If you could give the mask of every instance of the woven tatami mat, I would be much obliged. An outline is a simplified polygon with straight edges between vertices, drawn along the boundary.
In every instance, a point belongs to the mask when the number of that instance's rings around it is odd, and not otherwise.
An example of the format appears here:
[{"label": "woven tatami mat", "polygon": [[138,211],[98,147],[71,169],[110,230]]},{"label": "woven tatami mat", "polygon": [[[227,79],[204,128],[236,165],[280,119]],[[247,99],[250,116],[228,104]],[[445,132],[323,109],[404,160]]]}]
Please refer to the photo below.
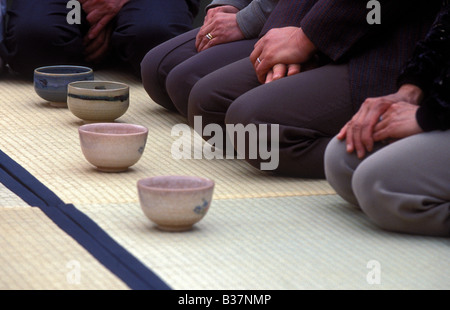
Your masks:
[{"label": "woven tatami mat", "polygon": [[[305,180],[271,177],[248,166],[245,162],[237,160],[174,160],[170,152],[172,144],[177,138],[171,136],[172,126],[185,122],[181,117],[156,106],[148,97],[137,79],[128,76],[107,72],[96,73],[96,79],[122,81],[131,85],[131,105],[129,111],[117,121],[146,125],[150,129],[147,147],[141,160],[127,172],[112,174],[98,172],[85,161],[80,149],[77,129],[82,123],[66,109],[52,108],[34,93],[32,83],[15,80],[0,80],[0,149],[20,164],[66,203],[71,203],[99,225],[118,242],[175,289],[267,289],[338,288],[376,289],[407,288],[441,289],[450,287],[448,266],[450,251],[448,239],[419,237],[387,233],[374,227],[361,212],[349,209],[324,181]],[[0,220],[0,288],[75,288],[67,281],[68,261],[79,261],[82,269],[80,288],[120,288],[124,285],[59,229],[38,209],[27,207],[4,188],[0,188],[0,198],[6,198],[0,204]],[[144,217],[137,200],[136,181],[143,177],[165,174],[185,174],[209,177],[216,181],[214,201],[206,217],[192,231],[181,233],[165,233],[158,230]],[[378,262],[380,269],[380,284],[368,284],[369,262]],[[42,256],[53,262],[39,269],[42,262],[35,257]]]},{"label": "woven tatami mat", "polygon": [[76,206],[95,221],[114,238],[157,274],[170,286],[175,289],[370,289],[448,289],[450,285],[450,271],[448,267],[450,252],[450,240],[442,238],[430,238],[390,233],[381,231],[370,223],[362,212],[350,207],[335,195],[317,196],[219,200],[213,201],[211,208],[203,220],[195,225],[193,230],[181,233],[161,232],[143,214],[138,204],[82,205]]},{"label": "woven tatami mat", "polygon": [[2,184],[0,182],[0,209],[5,208],[28,208],[29,206],[28,204],[24,202],[21,198],[17,196]]},{"label": "woven tatami mat", "polygon": [[68,289],[72,290],[85,289],[127,289],[126,285],[95,259],[82,247],[52,222],[39,208],[31,207],[26,208],[18,207],[0,208],[0,290],[9,289],[19,290],[40,289]]},{"label": "woven tatami mat", "polygon": [[286,196],[327,194],[334,193],[325,181],[304,180],[270,177],[256,170],[241,160],[174,159],[171,154],[172,144],[180,137],[170,136],[173,125],[184,123],[184,118],[159,107],[153,103],[143,89],[141,83],[133,77],[109,72],[96,73],[96,80],[111,80],[124,82],[130,84],[130,107],[126,114],[116,121],[140,124],[149,127],[149,135],[146,148],[140,161],[126,173],[114,174],[99,173],[85,160],[81,152],[77,128],[84,123],[70,113],[69,109],[60,109],[51,107],[34,92],[33,83],[8,79],[0,81],[0,129],[2,133],[0,149],[24,167],[59,196],[63,200],[69,203],[112,203],[136,201],[136,181],[141,178],[154,175],[177,174],[198,175],[214,179],[217,184],[215,192],[215,199],[232,198],[271,197]]}]

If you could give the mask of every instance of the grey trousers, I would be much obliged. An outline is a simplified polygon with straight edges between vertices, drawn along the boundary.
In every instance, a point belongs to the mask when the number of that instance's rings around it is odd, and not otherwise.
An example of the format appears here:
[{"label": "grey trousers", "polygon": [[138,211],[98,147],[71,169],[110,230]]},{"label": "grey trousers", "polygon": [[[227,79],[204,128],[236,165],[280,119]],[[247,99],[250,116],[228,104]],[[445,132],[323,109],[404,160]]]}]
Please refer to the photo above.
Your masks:
[{"label": "grey trousers", "polygon": [[[279,158],[276,167],[270,171],[278,174],[309,178],[324,178],[323,157],[326,146],[331,139],[359,108],[352,105],[348,69],[348,64],[328,65],[263,85],[259,83],[249,57],[257,40],[244,40],[215,46],[199,53],[195,49],[195,38],[198,28],[170,40],[151,50],[144,58],[141,64],[142,79],[145,90],[156,103],[168,109],[178,111],[181,115],[186,116],[191,127],[198,128],[195,123],[196,117],[201,117],[201,135],[208,142],[212,137],[204,134],[205,128],[211,125],[221,126],[224,133],[226,125],[241,125],[245,127],[254,124],[278,125],[279,130],[277,150],[270,149],[271,153],[277,153]],[[240,154],[254,167],[261,169],[263,162],[272,161],[259,156],[253,157],[246,153]],[[245,151],[249,150],[253,139],[246,139]],[[257,145],[261,136],[259,132],[255,142]],[[222,146],[228,143],[226,133]],[[271,132],[265,132],[268,139],[272,137]],[[275,145],[272,140],[264,144]]]},{"label": "grey trousers", "polygon": [[[226,66],[207,75],[195,84],[189,97],[188,118],[190,125],[194,126],[194,116],[202,116],[203,128],[210,124],[243,126],[267,124],[271,129],[263,135],[258,135],[256,143],[273,145],[271,138],[274,125],[278,127],[278,150],[279,164],[272,172],[279,175],[308,178],[324,178],[323,157],[326,146],[331,139],[358,109],[351,102],[351,98],[347,64],[336,65],[330,64],[262,85],[258,81],[251,61],[247,58]],[[256,168],[261,169],[262,164],[267,162],[261,156],[253,158],[247,154],[242,154],[247,162]],[[250,149],[252,140],[248,138],[246,150]]]},{"label": "grey trousers", "polygon": [[192,87],[204,76],[233,62],[249,56],[257,40],[243,40],[215,46],[199,53],[195,47],[195,40],[199,29],[194,29],[165,42],[149,51],[146,55],[141,63],[141,75],[144,88],[152,100],[158,104],[170,110],[177,111],[183,116],[187,116],[188,104],[188,100]]},{"label": "grey trousers", "polygon": [[355,154],[348,154],[345,149],[345,142],[333,139],[328,146],[325,153],[325,166],[326,178],[339,195],[349,202],[360,207],[374,223],[386,230],[405,233],[440,236],[450,236],[450,167],[449,163],[450,155],[450,130],[424,133],[405,138],[388,145],[378,144],[375,151],[363,160],[359,160]]}]

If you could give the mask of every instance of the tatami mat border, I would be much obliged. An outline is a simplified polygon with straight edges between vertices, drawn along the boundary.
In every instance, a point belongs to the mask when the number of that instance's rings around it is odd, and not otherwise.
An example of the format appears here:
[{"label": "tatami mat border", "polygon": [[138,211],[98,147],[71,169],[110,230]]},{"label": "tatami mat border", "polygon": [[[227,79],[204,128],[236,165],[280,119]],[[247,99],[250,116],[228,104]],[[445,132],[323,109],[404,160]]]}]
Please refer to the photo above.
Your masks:
[{"label": "tatami mat border", "polygon": [[41,209],[52,221],[73,238],[96,258],[100,262],[113,273],[117,276],[132,289],[151,289],[155,290],[170,289],[170,287],[160,279],[150,270],[116,242],[94,222],[88,217],[70,204],[66,204],[28,172],[4,153],[0,150],[0,180],[4,185],[30,205]]}]

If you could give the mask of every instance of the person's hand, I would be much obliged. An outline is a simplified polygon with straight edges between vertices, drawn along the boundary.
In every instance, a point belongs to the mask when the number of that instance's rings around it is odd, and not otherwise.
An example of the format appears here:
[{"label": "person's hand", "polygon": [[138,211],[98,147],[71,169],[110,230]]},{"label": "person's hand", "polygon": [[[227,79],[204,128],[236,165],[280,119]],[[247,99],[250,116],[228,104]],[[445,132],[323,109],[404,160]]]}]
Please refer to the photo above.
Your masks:
[{"label": "person's hand", "polygon": [[232,6],[226,5],[228,6],[221,6],[214,8],[208,10],[203,26],[200,29],[196,37],[196,46],[198,53],[215,45],[244,39],[244,36],[237,23],[236,16],[238,9]]},{"label": "person's hand", "polygon": [[231,13],[235,14],[240,11],[239,10],[239,9],[231,5],[222,5],[220,6],[214,7],[207,10],[204,20],[203,25],[207,25],[207,24],[211,23],[211,22],[216,14],[219,13]]},{"label": "person's hand", "polygon": [[86,18],[90,25],[88,32],[84,38],[85,54],[86,61],[91,62],[99,62],[105,55],[109,49],[110,35],[111,37],[112,30],[109,26],[110,21],[115,17],[126,3],[131,0],[79,0],[83,9],[87,14]]},{"label": "person's hand", "polygon": [[369,98],[364,101],[359,110],[345,126],[340,131],[337,136],[338,139],[342,140],[346,139],[346,148],[349,153],[355,152],[359,158],[363,158],[366,154],[366,152],[372,152],[375,140],[374,135],[374,128],[389,108],[394,104],[398,102],[407,102],[413,105],[418,105],[423,95],[422,91],[417,86],[406,84],[399,89],[396,93],[385,96],[374,98]]},{"label": "person's hand", "polygon": [[89,30],[87,35],[87,39],[92,40],[100,34],[100,33],[108,24],[120,11],[124,5],[131,0],[78,0],[81,4],[83,9],[86,13],[86,18],[91,26]]},{"label": "person's hand", "polygon": [[270,70],[269,71],[266,76],[265,83],[269,83],[276,80],[280,79],[286,76],[290,76],[295,74],[300,73],[301,67],[299,64],[293,64],[287,65],[281,64],[277,64]]},{"label": "person's hand", "polygon": [[98,63],[105,57],[109,50],[111,34],[112,32],[112,25],[107,25],[94,39],[90,40],[85,39],[84,45],[85,61],[92,63]]},{"label": "person's hand", "polygon": [[250,56],[250,59],[254,66],[258,79],[261,83],[265,83],[267,74],[277,65],[281,64],[288,65],[305,63],[312,58],[316,51],[314,44],[308,39],[301,28],[295,27],[273,28],[256,43],[253,51]]},{"label": "person's hand", "polygon": [[382,116],[382,120],[375,125],[373,136],[374,141],[393,141],[397,140],[423,132],[416,119],[416,113],[419,106],[417,105],[405,102],[398,102],[393,104],[386,110]]},{"label": "person's hand", "polygon": [[302,64],[288,64],[290,65],[278,64],[276,65],[267,73],[265,82],[266,84],[271,82],[282,78],[288,76],[290,76],[316,68],[320,66],[319,60],[317,57],[313,57],[308,61]]}]

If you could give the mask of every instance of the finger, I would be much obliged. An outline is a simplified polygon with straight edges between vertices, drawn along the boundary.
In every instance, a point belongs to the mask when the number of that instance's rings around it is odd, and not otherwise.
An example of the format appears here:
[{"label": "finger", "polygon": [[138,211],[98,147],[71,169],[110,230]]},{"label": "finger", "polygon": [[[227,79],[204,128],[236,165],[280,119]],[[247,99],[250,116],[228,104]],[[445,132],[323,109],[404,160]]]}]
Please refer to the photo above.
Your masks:
[{"label": "finger", "polygon": [[366,121],[367,110],[364,105],[363,105],[359,111],[355,115],[352,120],[351,126],[353,147],[359,158],[363,158],[365,154],[366,148],[362,140],[362,131]]},{"label": "finger", "polygon": [[205,38],[206,33],[207,35],[207,29],[206,31],[207,26],[203,25],[199,30],[196,36],[196,48],[198,52],[200,45],[203,39],[204,40]]},{"label": "finger", "polygon": [[346,137],[348,125],[348,123],[346,123],[341,129],[337,135],[337,139],[342,140],[344,140]]},{"label": "finger", "polygon": [[[254,65],[256,70],[256,63],[258,58],[260,58],[262,50],[258,40],[258,42],[255,45],[253,50],[251,54],[250,55],[250,59],[251,61]],[[258,63],[259,65],[259,62]]]},{"label": "finger", "polygon": [[198,42],[197,51],[199,52],[205,49],[205,47],[209,42],[210,41],[214,39],[214,27],[212,24],[205,27],[202,27],[198,34]]},{"label": "finger", "polygon": [[93,25],[97,23],[103,16],[102,12],[98,9],[94,8],[94,9],[88,11],[87,16],[86,14],[86,19],[90,25]]},{"label": "finger", "polygon": [[265,83],[270,83],[273,79],[273,72],[271,69],[267,74],[266,78]]},{"label": "finger", "polygon": [[289,66],[288,64],[288,69],[287,76],[290,76],[300,73],[301,69],[301,65],[299,64],[290,64]]},{"label": "finger", "polygon": [[261,56],[257,58],[254,64],[255,70],[255,72],[260,83],[264,83],[266,78],[267,73],[275,66],[269,66],[263,57],[264,56]]},{"label": "finger", "polygon": [[86,42],[87,42],[85,46],[84,51],[86,55],[90,55],[91,54],[103,44],[103,35],[99,35],[93,40],[88,40],[87,38]]},{"label": "finger", "polygon": [[88,38],[91,40],[98,36],[101,31],[103,31],[108,24],[109,22],[112,18],[110,15],[106,15],[88,31]]},{"label": "finger", "polygon": [[388,113],[385,113],[379,117],[379,122],[375,125],[374,130],[374,140],[376,135],[380,132],[386,129],[390,123]]},{"label": "finger", "polygon": [[272,79],[272,81],[280,79],[286,76],[287,70],[287,66],[283,64],[276,64],[271,71],[273,72]]},{"label": "finger", "polygon": [[209,43],[210,45],[211,41],[215,40],[215,38],[211,39],[204,37],[200,42],[197,51],[200,52],[206,49]]},{"label": "finger", "polygon": [[360,132],[361,139],[361,143],[363,144],[367,151],[371,152],[373,149],[374,142],[373,138],[373,134],[375,125],[379,122],[380,114],[379,109],[376,107],[368,110],[366,114],[364,116],[363,124],[361,128],[361,134]]},{"label": "finger", "polygon": [[382,127],[377,129],[373,136],[374,140],[378,142],[381,141],[386,140],[390,138],[390,131],[388,125]]},{"label": "finger", "polygon": [[354,149],[358,157],[359,158],[363,158],[365,155],[366,149],[361,139],[361,129],[360,122],[355,122],[355,123],[352,128],[352,133]]},{"label": "finger", "polygon": [[354,147],[353,138],[353,133],[351,121],[347,124],[346,133],[346,149],[348,153],[353,153],[355,149]]},{"label": "finger", "polygon": [[98,61],[105,55],[109,48],[109,46],[111,31],[110,29],[106,29],[105,31],[101,32],[97,38],[88,45],[85,50],[87,56],[86,57],[86,61],[89,62],[96,62]]}]

